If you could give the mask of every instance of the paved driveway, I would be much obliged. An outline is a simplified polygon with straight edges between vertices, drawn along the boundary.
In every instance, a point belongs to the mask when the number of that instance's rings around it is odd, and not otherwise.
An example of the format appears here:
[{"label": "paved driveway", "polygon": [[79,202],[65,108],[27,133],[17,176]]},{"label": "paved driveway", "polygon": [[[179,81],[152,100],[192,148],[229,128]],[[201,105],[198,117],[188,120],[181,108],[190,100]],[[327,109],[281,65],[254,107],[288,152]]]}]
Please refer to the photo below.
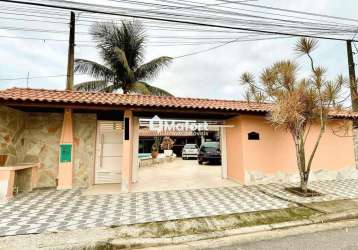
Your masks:
[{"label": "paved driveway", "polygon": [[133,191],[137,192],[158,191],[194,189],[230,187],[241,185],[231,180],[222,178],[222,167],[217,165],[199,165],[197,160],[183,160],[179,157],[173,161],[156,165],[153,167],[143,167],[139,169],[138,178],[138,182],[133,185]]}]

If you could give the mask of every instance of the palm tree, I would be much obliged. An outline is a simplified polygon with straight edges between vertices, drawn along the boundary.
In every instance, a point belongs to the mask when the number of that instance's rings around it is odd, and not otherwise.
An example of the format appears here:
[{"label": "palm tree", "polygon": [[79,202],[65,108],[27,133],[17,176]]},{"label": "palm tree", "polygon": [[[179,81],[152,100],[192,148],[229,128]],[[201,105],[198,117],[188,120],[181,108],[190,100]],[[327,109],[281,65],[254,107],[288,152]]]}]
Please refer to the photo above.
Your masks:
[{"label": "palm tree", "polygon": [[114,23],[97,23],[92,27],[91,34],[97,43],[96,47],[100,50],[100,54],[103,59],[104,64],[84,59],[75,59],[75,72],[87,74],[94,78],[95,80],[81,83],[74,86],[75,90],[112,92],[122,88],[123,94],[134,93],[160,95],[172,95],[166,91],[148,84],[145,81],[153,78],[158,75],[159,71],[170,63],[172,58],[164,56],[143,64],[145,35],[143,27],[141,23],[137,21],[122,21],[120,26]]}]

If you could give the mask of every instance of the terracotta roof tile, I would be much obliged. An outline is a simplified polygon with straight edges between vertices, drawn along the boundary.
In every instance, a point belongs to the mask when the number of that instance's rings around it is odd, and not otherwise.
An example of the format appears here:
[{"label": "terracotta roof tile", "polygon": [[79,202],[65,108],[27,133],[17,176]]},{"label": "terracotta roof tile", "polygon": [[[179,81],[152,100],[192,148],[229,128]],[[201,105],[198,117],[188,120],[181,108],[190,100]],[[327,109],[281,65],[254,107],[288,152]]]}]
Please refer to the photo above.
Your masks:
[{"label": "terracotta roof tile", "polygon": [[[8,89],[0,90],[0,101],[16,101],[33,102],[56,103],[81,104],[104,105],[116,105],[121,106],[144,107],[173,108],[188,108],[212,110],[225,111],[234,111],[267,112],[271,110],[272,105],[268,103],[260,103],[232,100],[224,100],[208,99],[190,98],[155,96],[143,95],[110,93],[94,92],[68,91],[62,90],[37,89],[25,88],[10,88]],[[332,111],[331,114],[336,117],[353,118],[358,118],[358,113],[347,111]]]}]

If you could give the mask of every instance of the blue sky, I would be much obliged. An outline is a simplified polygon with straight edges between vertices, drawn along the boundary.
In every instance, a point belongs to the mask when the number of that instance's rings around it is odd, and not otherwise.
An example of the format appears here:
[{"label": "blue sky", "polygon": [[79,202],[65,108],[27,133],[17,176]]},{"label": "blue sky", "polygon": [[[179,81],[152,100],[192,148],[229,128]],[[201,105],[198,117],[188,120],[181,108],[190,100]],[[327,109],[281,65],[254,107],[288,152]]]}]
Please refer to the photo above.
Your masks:
[{"label": "blue sky", "polygon": [[[243,72],[248,71],[258,74],[263,68],[278,60],[285,59],[295,59],[299,63],[302,76],[307,72],[306,62],[305,58],[298,58],[293,49],[296,39],[291,38],[276,40],[235,43],[204,53],[175,60],[161,75],[150,83],[154,85],[165,89],[177,96],[229,99],[241,99],[243,95],[243,90],[239,84],[238,78]],[[0,39],[0,79],[7,78],[19,78],[26,77],[29,71],[30,77],[37,76],[60,75],[66,74],[67,50],[67,44],[63,42],[40,41],[4,38]],[[255,3],[283,8],[354,18],[358,8],[358,0],[349,0],[342,1],[336,0],[302,0],[298,1],[272,0],[260,0]],[[313,54],[317,62],[328,69],[328,76],[332,78],[341,73],[348,76],[345,42],[320,40],[318,50]],[[165,55],[173,57],[207,48],[205,46],[198,48],[198,46],[166,47],[151,46],[147,46],[146,60]],[[65,76],[41,79],[30,79],[29,86],[35,88],[65,89]],[[76,47],[76,58],[84,58],[102,62],[94,47]],[[26,87],[26,79],[13,81],[0,81],[0,88],[16,87]],[[0,29],[0,36],[24,36],[29,34]],[[55,39],[67,39],[67,34],[43,35]],[[75,81],[78,83],[89,78],[82,76],[76,76]],[[7,26],[12,23],[0,18],[1,26]],[[91,39],[85,36],[77,39]],[[23,23],[24,27],[28,27],[29,23]],[[47,25],[48,30],[54,26]],[[17,21],[16,26],[22,25]],[[100,1],[90,1],[94,3]]]}]

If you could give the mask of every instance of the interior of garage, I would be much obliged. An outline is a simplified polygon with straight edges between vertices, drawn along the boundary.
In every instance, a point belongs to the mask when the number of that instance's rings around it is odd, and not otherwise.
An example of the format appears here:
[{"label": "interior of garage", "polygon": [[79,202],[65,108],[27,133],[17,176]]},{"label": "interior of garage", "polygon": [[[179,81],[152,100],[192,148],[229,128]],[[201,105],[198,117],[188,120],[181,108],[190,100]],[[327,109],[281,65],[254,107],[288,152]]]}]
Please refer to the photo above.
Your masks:
[{"label": "interior of garage", "polygon": [[[209,124],[208,130],[203,131],[177,130],[169,130],[155,131],[150,129],[148,123],[148,119],[139,118],[138,165],[139,167],[136,180],[132,187],[132,191],[136,192],[145,191],[157,191],[200,188],[220,187],[229,186],[234,186],[238,184],[230,180],[226,179],[222,163],[217,161],[213,162],[206,161],[199,164],[197,155],[190,157],[183,157],[182,154],[185,145],[196,145],[197,151],[199,153],[201,145],[211,142],[220,145],[222,141],[220,127],[224,122],[221,120],[205,120]],[[155,143],[161,144],[166,137],[169,137],[173,142],[171,155],[165,155],[164,149],[159,147],[159,155],[153,158],[152,149]],[[204,120],[184,119],[172,119],[166,118],[163,120],[175,123],[202,123]]]}]

